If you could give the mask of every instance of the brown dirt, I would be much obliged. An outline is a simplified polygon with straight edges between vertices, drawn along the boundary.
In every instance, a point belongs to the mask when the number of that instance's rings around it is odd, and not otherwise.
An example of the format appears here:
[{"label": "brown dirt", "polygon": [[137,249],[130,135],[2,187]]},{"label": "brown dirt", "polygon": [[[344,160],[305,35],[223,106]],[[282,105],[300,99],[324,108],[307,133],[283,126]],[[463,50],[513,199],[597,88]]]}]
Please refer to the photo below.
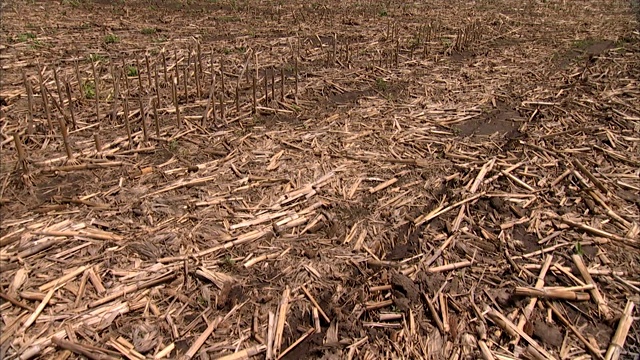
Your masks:
[{"label": "brown dirt", "polygon": [[486,116],[464,122],[460,125],[456,127],[460,135],[465,137],[470,136],[485,138],[497,134],[498,137],[507,139],[519,136],[518,129],[523,122],[522,117],[514,110],[509,108],[503,104],[499,104],[495,110],[491,110]]},{"label": "brown dirt", "polygon": [[558,326],[550,325],[541,320],[535,322],[534,326],[533,335],[539,339],[540,339],[542,343],[548,346],[555,347],[561,347],[564,336]]}]

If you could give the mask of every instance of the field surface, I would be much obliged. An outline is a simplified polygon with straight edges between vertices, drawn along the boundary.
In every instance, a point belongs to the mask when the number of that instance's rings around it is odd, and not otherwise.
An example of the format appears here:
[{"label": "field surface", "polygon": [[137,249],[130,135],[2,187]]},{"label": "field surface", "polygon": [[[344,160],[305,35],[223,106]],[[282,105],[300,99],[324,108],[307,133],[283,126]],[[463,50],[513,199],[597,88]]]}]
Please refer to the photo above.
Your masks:
[{"label": "field surface", "polygon": [[640,3],[626,0],[329,1],[203,0],[65,0],[59,1],[7,0],[0,3],[0,359],[480,359],[639,359],[640,352]]}]

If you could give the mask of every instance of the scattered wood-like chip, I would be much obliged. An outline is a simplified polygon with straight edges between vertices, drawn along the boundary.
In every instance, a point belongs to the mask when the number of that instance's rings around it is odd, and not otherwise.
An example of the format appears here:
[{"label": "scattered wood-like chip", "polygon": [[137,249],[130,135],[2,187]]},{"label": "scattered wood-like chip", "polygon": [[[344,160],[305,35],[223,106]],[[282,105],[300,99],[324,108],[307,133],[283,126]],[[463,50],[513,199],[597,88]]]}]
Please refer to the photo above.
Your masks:
[{"label": "scattered wood-like chip", "polygon": [[0,90],[0,355],[9,359],[311,359],[627,359],[640,354],[640,171],[640,37],[637,26],[637,1],[502,1],[450,2],[443,0],[403,2],[339,1],[154,1],[10,1],[3,3]]}]

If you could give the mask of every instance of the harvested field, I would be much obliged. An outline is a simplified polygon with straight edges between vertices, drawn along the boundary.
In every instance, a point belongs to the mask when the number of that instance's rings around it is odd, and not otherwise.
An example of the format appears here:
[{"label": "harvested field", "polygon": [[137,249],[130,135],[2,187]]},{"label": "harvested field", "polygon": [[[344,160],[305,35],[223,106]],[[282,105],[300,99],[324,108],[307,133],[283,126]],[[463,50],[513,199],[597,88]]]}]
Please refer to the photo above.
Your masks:
[{"label": "harvested field", "polygon": [[327,2],[236,0],[67,0],[57,1],[9,0],[1,2],[0,72],[0,358],[5,359],[156,359],[640,359],[640,12],[638,2],[622,0],[343,1]]}]

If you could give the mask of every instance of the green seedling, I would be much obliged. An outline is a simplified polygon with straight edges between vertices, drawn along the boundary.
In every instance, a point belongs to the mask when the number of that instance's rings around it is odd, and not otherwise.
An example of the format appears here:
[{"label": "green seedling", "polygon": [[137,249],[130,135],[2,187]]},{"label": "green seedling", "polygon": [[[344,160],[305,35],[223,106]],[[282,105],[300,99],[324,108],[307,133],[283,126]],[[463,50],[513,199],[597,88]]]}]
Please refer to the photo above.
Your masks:
[{"label": "green seedling", "polygon": [[450,46],[452,44],[452,40],[449,38],[444,37],[440,39],[440,43],[445,46]]},{"label": "green seedling", "polygon": [[142,30],[141,28],[141,33],[145,35],[152,35],[156,33],[157,31],[157,29],[155,28],[143,28]]},{"label": "green seedling", "polygon": [[174,139],[175,140],[171,140],[168,145],[169,145],[169,149],[171,152],[175,152],[178,148],[178,141]]},{"label": "green seedling", "polygon": [[86,99],[94,99],[96,95],[96,93],[95,82],[91,81],[85,81],[83,85],[83,91]]},{"label": "green seedling", "polygon": [[128,66],[127,69],[127,76],[129,77],[133,77],[138,75],[138,69],[136,67],[132,66]]},{"label": "green seedling", "polygon": [[573,41],[573,47],[581,49],[585,49],[590,46],[594,44],[594,41],[591,39],[579,39],[581,40],[577,40]]},{"label": "green seedling", "polygon": [[91,54],[88,56],[88,60],[91,62],[99,62],[105,59],[105,57],[101,55],[97,54]]},{"label": "green seedling", "polygon": [[575,245],[575,253],[578,255],[582,256],[584,254],[583,251],[581,243],[578,240]]},{"label": "green seedling", "polygon": [[233,268],[235,265],[235,261],[231,256],[227,255],[224,259],[222,265],[223,268],[228,269],[228,270]]},{"label": "green seedling", "polygon": [[380,91],[386,91],[388,87],[388,83],[383,79],[381,78],[377,78],[376,81],[376,88]]},{"label": "green seedling", "polygon": [[105,36],[104,41],[107,44],[111,44],[119,42],[120,40],[118,36],[113,34],[109,34]]},{"label": "green seedling", "polygon": [[168,38],[162,35],[160,37],[159,35],[156,39],[152,40],[156,43],[162,43],[167,41],[168,39]]},{"label": "green seedling", "polygon": [[88,56],[88,60],[91,62],[100,62],[106,60],[106,57],[102,55],[98,54],[91,54]]},{"label": "green seedling", "polygon": [[222,16],[217,19],[220,22],[236,22],[240,21],[240,18],[236,16]]},{"label": "green seedling", "polygon": [[230,258],[232,257],[228,255],[226,256],[225,257],[224,262],[227,264],[232,266],[235,265],[235,260],[232,259],[234,258]]},{"label": "green seedling", "polygon": [[63,0],[61,4],[68,5],[75,8],[79,7],[80,3],[80,1],[78,0]]},{"label": "green seedling", "polygon": [[45,46],[45,44],[37,39],[33,41],[29,46],[30,49],[34,49],[34,50]]},{"label": "green seedling", "polygon": [[27,42],[25,41],[36,39],[36,35],[34,33],[28,32],[27,33],[23,33],[18,35],[17,40],[19,42]]}]

